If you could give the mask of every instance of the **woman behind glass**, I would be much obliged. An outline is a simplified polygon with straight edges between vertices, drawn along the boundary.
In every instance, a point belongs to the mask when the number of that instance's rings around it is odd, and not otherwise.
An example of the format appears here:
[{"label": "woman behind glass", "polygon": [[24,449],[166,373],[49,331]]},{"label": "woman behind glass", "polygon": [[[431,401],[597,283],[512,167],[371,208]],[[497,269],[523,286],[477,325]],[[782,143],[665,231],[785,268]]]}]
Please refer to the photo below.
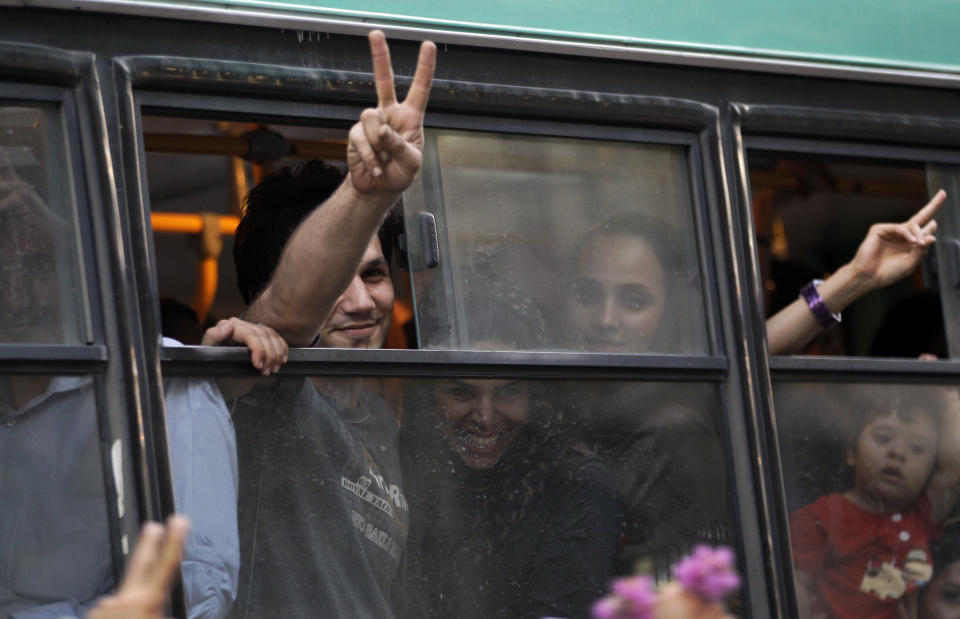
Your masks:
[{"label": "woman behind glass", "polygon": [[[617,572],[652,571],[659,577],[669,577],[669,566],[698,542],[730,542],[725,467],[716,420],[716,391],[696,384],[621,383],[569,398],[580,438],[605,461],[614,476],[625,519],[624,545],[617,558]],[[682,243],[671,227],[657,218],[636,212],[613,217],[588,231],[574,253],[568,282],[567,323],[571,347],[582,351],[626,353],[650,352],[679,353],[695,348],[704,328],[692,318],[704,314],[690,302],[696,298],[696,265],[686,265]]]},{"label": "woman behind glass", "polygon": [[[408,591],[411,617],[494,618],[587,617],[591,602],[604,594],[620,535],[620,520],[613,482],[597,456],[562,439],[562,417],[548,401],[546,384],[512,379],[449,378],[432,382],[406,403],[403,436],[405,472],[411,506]],[[472,283],[466,300],[477,319],[468,326],[470,340],[477,348],[495,350],[528,349],[542,344],[546,330],[539,310],[516,288],[482,272]]]}]

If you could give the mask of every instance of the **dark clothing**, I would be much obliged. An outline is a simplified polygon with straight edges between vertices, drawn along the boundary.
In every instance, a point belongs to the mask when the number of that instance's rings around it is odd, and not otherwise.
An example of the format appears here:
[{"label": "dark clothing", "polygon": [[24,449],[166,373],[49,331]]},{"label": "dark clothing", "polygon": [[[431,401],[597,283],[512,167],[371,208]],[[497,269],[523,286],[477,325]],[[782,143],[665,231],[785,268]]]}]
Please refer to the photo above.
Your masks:
[{"label": "dark clothing", "polygon": [[236,401],[233,415],[237,434],[240,477],[239,514],[241,553],[241,589],[232,617],[328,617],[389,619],[394,616],[389,596],[404,553],[409,522],[408,507],[401,488],[399,459],[396,448],[397,420],[384,401],[370,391],[361,392],[357,408],[344,409],[322,395],[308,378],[277,379]]},{"label": "dark clothing", "polygon": [[[445,505],[442,496],[416,505],[414,525],[419,543],[411,551],[414,616],[465,619],[565,617],[573,619],[589,616],[589,605],[604,594],[619,540],[620,520],[614,485],[605,467],[595,456],[560,448],[535,451],[544,460],[530,464],[521,461],[517,454],[509,454],[490,471],[472,471],[455,463],[452,473],[462,483],[454,501]],[[526,502],[518,522],[511,522],[517,505]],[[511,475],[522,482],[510,487],[500,482]],[[516,501],[516,493],[533,492],[526,500]]]},{"label": "dark clothing", "polygon": [[709,397],[698,398],[696,388],[679,393],[676,386],[646,385],[623,386],[606,392],[593,393],[579,411],[585,441],[612,471],[623,510],[625,543],[617,559],[617,574],[634,574],[638,562],[645,562],[644,569],[653,569],[659,579],[668,578],[670,567],[697,543],[719,544],[730,542],[730,527],[726,491],[726,474],[719,436],[707,412],[710,408]]}]

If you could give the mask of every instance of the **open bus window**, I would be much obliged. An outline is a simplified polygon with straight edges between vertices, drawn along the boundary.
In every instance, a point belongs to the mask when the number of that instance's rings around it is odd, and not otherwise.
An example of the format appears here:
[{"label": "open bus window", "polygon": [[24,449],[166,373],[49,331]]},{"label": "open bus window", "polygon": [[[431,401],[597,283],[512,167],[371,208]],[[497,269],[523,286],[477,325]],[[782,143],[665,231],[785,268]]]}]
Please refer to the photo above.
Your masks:
[{"label": "open bus window", "polygon": [[106,460],[102,451],[94,379],[90,376],[0,375],[0,616],[83,616],[84,610],[95,598],[111,591],[114,578],[108,510],[118,502],[108,500],[103,467]]},{"label": "open bus window", "polygon": [[502,308],[466,299],[470,291],[521,291],[508,297],[508,302],[533,304],[545,319],[539,337],[511,343],[521,350],[570,350],[590,352],[703,354],[709,351],[697,245],[688,148],[682,145],[622,142],[428,129],[424,169],[404,197],[406,225],[427,213],[435,216],[440,248],[439,267],[431,269],[415,251],[424,241],[411,241],[418,326],[422,347],[454,349],[485,348],[474,332],[489,322],[502,321]]},{"label": "open bus window", "polygon": [[786,499],[790,517],[790,536],[801,616],[867,616],[889,613],[899,602],[931,580],[933,569],[930,543],[939,538],[939,526],[956,519],[957,489],[954,481],[960,444],[960,400],[956,386],[851,383],[777,383],[774,388]]},{"label": "open bus window", "polygon": [[[345,171],[346,129],[202,120],[147,115],[143,117],[144,143],[147,154],[147,172],[164,335],[188,344],[198,344],[204,329],[220,319],[240,315],[246,307],[238,290],[233,258],[233,239],[247,193],[268,175],[286,166],[297,167],[312,159],[320,159]],[[394,263],[393,273],[399,308],[409,307],[408,278]],[[393,347],[408,347],[401,327],[398,334],[389,340]]]},{"label": "open bus window", "polygon": [[75,344],[86,343],[84,291],[80,283],[81,276],[72,177],[66,155],[66,143],[58,108],[52,105],[8,103],[0,101],[0,289],[4,290],[0,304],[0,343],[52,343]]},{"label": "open bus window", "polygon": [[[858,159],[750,150],[748,154],[749,176],[766,315],[770,317],[796,299],[801,288],[813,279],[824,279],[853,258],[872,224],[884,222],[901,223],[910,218],[940,187],[927,185],[927,167],[921,163]],[[801,354],[899,357],[916,358],[922,355],[949,358],[938,281],[931,274],[932,255],[899,281],[873,291],[843,310],[841,324],[823,331],[804,348]],[[935,217],[939,221],[949,213],[949,201]]]}]

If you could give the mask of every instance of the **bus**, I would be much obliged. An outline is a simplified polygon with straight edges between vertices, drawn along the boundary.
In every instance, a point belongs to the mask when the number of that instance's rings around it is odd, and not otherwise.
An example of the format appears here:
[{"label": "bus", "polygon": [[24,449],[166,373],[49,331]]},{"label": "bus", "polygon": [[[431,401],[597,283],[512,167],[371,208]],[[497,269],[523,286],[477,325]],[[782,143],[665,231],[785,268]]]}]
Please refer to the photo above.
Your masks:
[{"label": "bus", "polygon": [[[216,616],[257,616],[251,591],[269,574],[250,558],[245,534],[245,434],[230,423],[238,403],[223,385],[246,381],[263,390],[305,378],[343,411],[359,393],[375,392],[397,418],[399,451],[405,470],[462,468],[450,454],[431,464],[423,449],[436,446],[437,416],[485,385],[523,403],[523,419],[597,465],[616,492],[622,521],[615,573],[643,572],[664,581],[671,563],[699,542],[732,546],[743,581],[734,612],[745,617],[797,617],[804,586],[795,568],[790,516],[808,503],[854,485],[848,426],[866,402],[901,402],[909,393],[950,417],[960,370],[960,12],[942,1],[800,3],[549,3],[317,2],[313,0],[0,0],[0,238],[4,294],[0,302],[1,542],[7,576],[0,577],[0,615],[60,601],[62,586],[72,587],[78,613],[120,579],[142,523],[177,512],[179,451],[203,449],[174,431],[172,406],[196,413],[193,386],[202,382],[224,433],[240,452],[229,478],[203,499],[219,503],[210,518],[239,519],[240,566],[218,593]],[[247,192],[274,172],[318,158],[344,171],[349,128],[377,99],[366,35],[374,27],[388,35],[400,96],[411,83],[421,40],[437,43],[437,66],[426,114],[422,168],[390,216],[398,241],[392,254],[393,324],[385,349],[295,348],[277,378],[256,378],[246,349],[199,346],[204,329],[245,311],[231,257]],[[942,187],[948,196],[936,215],[936,241],[905,277],[871,292],[796,354],[776,354],[768,339],[766,319],[851,262],[874,223],[907,221]],[[456,478],[449,501],[436,504],[429,523],[412,518],[403,560],[417,563],[418,526],[451,536],[447,563],[424,567],[426,589],[462,569],[461,587],[484,588],[491,564],[513,569],[498,551],[470,541],[466,524],[509,547],[499,536],[498,495],[472,496],[477,513],[464,512],[469,492]],[[633,261],[634,287],[613,285],[634,229],[647,229],[647,253]],[[190,605],[189,585],[171,591],[171,613],[184,618]],[[521,460],[497,467],[507,488],[530,463]],[[297,607],[285,615],[337,614],[333,608]],[[293,464],[275,483],[307,475]],[[375,479],[349,481],[359,497]],[[660,302],[656,317],[627,323]],[[323,529],[322,513],[298,515]],[[380,535],[380,551],[401,553]],[[428,474],[406,489],[431,487]],[[583,274],[592,259],[600,274]],[[290,555],[287,569],[304,568]]]}]

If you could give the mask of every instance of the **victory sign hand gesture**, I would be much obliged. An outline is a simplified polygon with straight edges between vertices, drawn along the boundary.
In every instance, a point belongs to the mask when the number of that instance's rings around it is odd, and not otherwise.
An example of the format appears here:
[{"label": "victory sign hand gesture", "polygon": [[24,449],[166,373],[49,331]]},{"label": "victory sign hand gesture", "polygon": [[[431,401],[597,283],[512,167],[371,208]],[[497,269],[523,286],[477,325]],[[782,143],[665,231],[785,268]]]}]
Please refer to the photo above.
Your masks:
[{"label": "victory sign hand gesture", "polygon": [[935,242],[936,221],[932,219],[946,198],[946,194],[941,188],[929,202],[904,223],[897,224],[887,223],[873,225],[859,248],[851,264],[858,276],[870,284],[870,288],[879,288],[900,280],[914,270],[931,244]]},{"label": "victory sign hand gesture", "polygon": [[379,192],[401,192],[411,184],[421,166],[423,143],[423,122],[436,62],[436,46],[428,40],[421,45],[417,67],[410,90],[402,103],[398,102],[394,86],[394,78],[389,51],[384,34],[375,29],[369,35],[378,103],[377,107],[364,110],[359,122],[350,129],[347,156],[350,180],[357,192],[364,194]]}]

